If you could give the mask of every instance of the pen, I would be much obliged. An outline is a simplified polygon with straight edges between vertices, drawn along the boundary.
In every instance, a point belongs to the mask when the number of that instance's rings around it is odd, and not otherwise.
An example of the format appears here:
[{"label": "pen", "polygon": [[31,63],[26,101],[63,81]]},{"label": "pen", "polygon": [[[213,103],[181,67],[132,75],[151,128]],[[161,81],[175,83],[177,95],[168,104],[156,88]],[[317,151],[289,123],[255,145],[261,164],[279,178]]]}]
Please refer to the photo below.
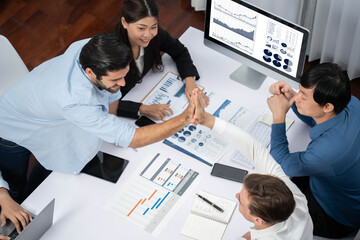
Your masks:
[{"label": "pen", "polygon": [[224,210],[215,204],[210,201],[204,197],[198,194],[195,194],[204,201],[212,206],[216,209],[220,211],[220,212],[224,212]]}]

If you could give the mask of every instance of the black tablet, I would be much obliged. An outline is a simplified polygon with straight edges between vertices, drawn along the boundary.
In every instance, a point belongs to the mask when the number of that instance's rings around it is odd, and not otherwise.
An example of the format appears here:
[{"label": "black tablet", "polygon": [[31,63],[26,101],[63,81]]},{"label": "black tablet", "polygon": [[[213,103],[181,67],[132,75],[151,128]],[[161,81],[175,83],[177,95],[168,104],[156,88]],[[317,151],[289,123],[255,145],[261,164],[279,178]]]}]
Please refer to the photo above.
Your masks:
[{"label": "black tablet", "polygon": [[129,161],[103,152],[98,152],[96,156],[85,166],[81,172],[84,173],[115,183],[116,183],[119,178],[125,169]]}]

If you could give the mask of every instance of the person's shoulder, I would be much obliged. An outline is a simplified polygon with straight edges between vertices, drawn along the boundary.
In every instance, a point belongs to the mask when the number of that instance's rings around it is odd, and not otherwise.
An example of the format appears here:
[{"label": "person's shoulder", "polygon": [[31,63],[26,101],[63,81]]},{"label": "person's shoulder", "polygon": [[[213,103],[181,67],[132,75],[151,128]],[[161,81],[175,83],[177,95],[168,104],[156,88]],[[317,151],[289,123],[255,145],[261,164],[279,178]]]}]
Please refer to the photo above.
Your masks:
[{"label": "person's shoulder", "polygon": [[360,100],[354,96],[351,96],[351,99],[346,108],[350,110],[350,111],[357,112],[355,113],[360,114]]},{"label": "person's shoulder", "polygon": [[163,27],[158,26],[158,35],[169,34],[169,32],[162,28]]},{"label": "person's shoulder", "polygon": [[350,103],[357,105],[356,106],[360,107],[360,100],[356,97],[352,95],[351,98]]},{"label": "person's shoulder", "polygon": [[173,38],[170,33],[166,30],[162,28],[159,25],[158,30],[157,38],[158,37],[160,41],[160,42],[167,41],[169,39],[173,39]]},{"label": "person's shoulder", "polygon": [[80,50],[85,44],[89,42],[90,38],[86,38],[86,39],[79,40],[72,43],[71,43],[66,51],[66,52],[75,50],[76,52],[79,48]]}]

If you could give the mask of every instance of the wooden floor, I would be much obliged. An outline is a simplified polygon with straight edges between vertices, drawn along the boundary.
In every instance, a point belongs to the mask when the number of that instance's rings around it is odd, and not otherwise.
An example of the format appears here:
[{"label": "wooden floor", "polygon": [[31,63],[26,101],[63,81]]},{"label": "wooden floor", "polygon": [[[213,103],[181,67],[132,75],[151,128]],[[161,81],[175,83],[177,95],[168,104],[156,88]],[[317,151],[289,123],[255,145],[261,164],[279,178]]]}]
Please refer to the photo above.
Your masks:
[{"label": "wooden floor", "polygon": [[[109,32],[113,30],[120,19],[120,11],[123,0],[0,0],[0,34],[6,36],[16,49],[28,68],[30,70],[47,60],[63,53],[72,42],[82,39],[90,37],[97,33],[104,32]],[[174,37],[179,37],[190,25],[204,31],[204,12],[195,12],[190,5],[190,0],[156,0],[159,6],[160,12],[159,24],[165,29],[169,31]],[[360,78],[352,81],[352,93],[360,99]],[[310,65],[316,64],[316,62],[306,63],[306,67]]]}]

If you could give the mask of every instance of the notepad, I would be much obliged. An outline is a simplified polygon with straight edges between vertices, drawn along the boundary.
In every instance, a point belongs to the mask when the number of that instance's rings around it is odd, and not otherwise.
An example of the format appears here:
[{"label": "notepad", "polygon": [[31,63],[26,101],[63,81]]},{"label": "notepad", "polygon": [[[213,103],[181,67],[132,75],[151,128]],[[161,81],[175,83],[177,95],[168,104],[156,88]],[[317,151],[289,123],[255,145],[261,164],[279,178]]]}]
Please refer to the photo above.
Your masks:
[{"label": "notepad", "polygon": [[198,193],[217,205],[225,211],[221,212],[210,205],[198,197],[197,196],[188,217],[183,227],[181,232],[182,234],[195,239],[205,240],[220,240],[224,233],[236,206],[236,201],[230,200],[202,191]]},{"label": "notepad", "polygon": [[[273,122],[273,116],[271,111],[267,110],[260,116],[260,117],[258,121],[263,123],[271,127],[271,126]],[[285,122],[286,128],[286,132],[289,129],[294,122],[294,120],[288,117],[287,116]]]}]

